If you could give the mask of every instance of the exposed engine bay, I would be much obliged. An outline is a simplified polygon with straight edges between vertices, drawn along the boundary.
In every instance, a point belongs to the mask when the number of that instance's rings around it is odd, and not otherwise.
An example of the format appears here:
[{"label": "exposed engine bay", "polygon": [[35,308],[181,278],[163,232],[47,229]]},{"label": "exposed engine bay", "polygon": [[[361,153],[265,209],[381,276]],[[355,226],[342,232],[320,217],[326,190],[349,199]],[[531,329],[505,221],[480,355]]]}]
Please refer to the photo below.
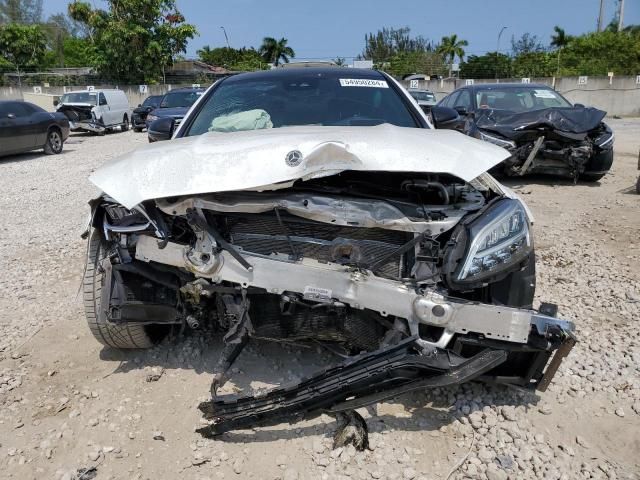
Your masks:
[{"label": "exposed engine bay", "polygon": [[536,285],[530,217],[521,202],[491,188],[492,178],[485,174],[468,183],[450,174],[345,170],[337,174],[297,181],[271,192],[230,191],[146,200],[129,210],[106,194],[92,202],[92,241],[101,243],[104,255],[90,259],[104,272],[98,321],[106,324],[155,326],[181,325],[196,329],[206,324],[224,333],[225,346],[212,386],[213,397],[234,360],[250,338],[287,342],[311,342],[340,349],[352,359],[291,388],[254,399],[207,402],[200,407],[213,424],[202,432],[210,436],[232,429],[295,418],[327,410],[340,411],[416,389],[483,379],[544,390],[573,343],[573,324],[556,318],[553,306],[542,312],[530,310]]}]

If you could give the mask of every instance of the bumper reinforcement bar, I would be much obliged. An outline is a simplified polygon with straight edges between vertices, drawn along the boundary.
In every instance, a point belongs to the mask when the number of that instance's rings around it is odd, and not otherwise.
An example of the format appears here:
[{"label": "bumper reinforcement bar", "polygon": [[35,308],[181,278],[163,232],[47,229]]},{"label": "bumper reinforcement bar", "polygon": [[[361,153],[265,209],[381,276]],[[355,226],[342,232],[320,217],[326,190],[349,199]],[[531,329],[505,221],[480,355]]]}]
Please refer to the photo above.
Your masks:
[{"label": "bumper reinforcement bar", "polygon": [[468,360],[449,351],[438,348],[423,353],[414,336],[393,346],[357,356],[296,384],[275,389],[265,394],[224,400],[214,400],[201,403],[198,407],[211,424],[197,431],[208,438],[235,429],[249,428],[258,425],[271,425],[304,417],[310,417],[325,412],[330,413],[358,408],[411,391],[463,383],[471,380],[502,364],[507,358],[507,352],[500,350],[485,349]]}]

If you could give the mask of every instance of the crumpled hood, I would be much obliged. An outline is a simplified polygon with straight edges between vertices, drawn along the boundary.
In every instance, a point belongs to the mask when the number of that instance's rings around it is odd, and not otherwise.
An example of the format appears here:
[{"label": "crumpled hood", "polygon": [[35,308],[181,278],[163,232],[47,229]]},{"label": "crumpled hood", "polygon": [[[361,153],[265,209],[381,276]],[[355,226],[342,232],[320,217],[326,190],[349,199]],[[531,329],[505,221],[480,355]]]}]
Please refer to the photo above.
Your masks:
[{"label": "crumpled hood", "polygon": [[469,181],[510,156],[509,152],[497,146],[471,138],[454,131],[396,127],[386,124],[373,127],[329,127],[315,126],[293,127],[225,133],[212,132],[201,135],[154,143],[110,161],[91,175],[90,181],[125,207],[131,208],[145,200],[177,196],[240,190],[275,190],[288,187],[294,181],[333,175],[345,170],[370,171],[445,173]]},{"label": "crumpled hood", "polygon": [[565,108],[556,107],[545,109],[515,113],[503,110],[483,109],[476,110],[475,119],[478,128],[495,131],[508,138],[517,138],[520,131],[544,128],[577,134],[585,133],[599,126],[606,115],[604,111],[590,107],[575,107]]}]

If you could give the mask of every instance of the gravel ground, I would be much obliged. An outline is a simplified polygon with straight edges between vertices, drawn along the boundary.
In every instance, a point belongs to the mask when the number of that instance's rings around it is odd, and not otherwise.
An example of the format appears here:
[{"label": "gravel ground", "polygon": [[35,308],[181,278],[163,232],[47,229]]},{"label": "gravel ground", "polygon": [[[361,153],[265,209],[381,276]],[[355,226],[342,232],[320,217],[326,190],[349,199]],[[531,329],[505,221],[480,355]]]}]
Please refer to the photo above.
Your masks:
[{"label": "gravel ground", "polygon": [[[87,330],[78,293],[86,244],[79,237],[88,212],[87,201],[97,191],[86,181],[89,174],[106,160],[146,143],[146,135],[129,132],[104,136],[72,135],[62,155],[51,157],[35,153],[0,159],[0,478],[69,480],[78,477],[78,469],[97,467],[97,479],[148,478],[365,479],[505,479],[640,478],[640,226],[639,197],[630,191],[637,177],[640,120],[611,120],[617,136],[615,168],[600,184],[573,184],[543,176],[508,182],[527,202],[536,216],[535,236],[538,259],[538,300],[558,303],[562,315],[576,321],[580,341],[544,395],[509,388],[470,384],[457,388],[412,394],[362,411],[370,426],[371,450],[330,449],[335,420],[327,416],[300,423],[229,433],[214,441],[201,439],[194,431],[201,419],[195,407],[207,394],[211,372],[221,341],[202,334],[173,340],[146,352],[117,352],[100,347]],[[297,378],[332,360],[323,352],[254,342],[240,357],[226,391],[245,391]],[[158,381],[145,381],[154,372]]]}]

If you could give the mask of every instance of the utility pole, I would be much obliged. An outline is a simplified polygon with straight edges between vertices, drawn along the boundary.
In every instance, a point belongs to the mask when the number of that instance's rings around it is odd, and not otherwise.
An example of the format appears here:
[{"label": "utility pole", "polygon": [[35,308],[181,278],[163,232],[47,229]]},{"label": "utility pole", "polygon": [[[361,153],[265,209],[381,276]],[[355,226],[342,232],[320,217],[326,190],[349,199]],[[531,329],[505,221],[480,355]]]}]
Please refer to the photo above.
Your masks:
[{"label": "utility pole", "polygon": [[597,23],[597,32],[601,32],[602,30],[602,26],[604,11],[604,0],[600,0],[600,5],[598,18]]},{"label": "utility pole", "polygon": [[504,31],[504,30],[508,28],[507,26],[503,26],[498,35],[497,40],[496,57],[496,61],[495,78],[498,79],[499,63],[499,50],[500,40],[501,36]]},{"label": "utility pole", "polygon": [[227,34],[226,30],[224,26],[219,27],[222,29],[226,40],[227,48],[230,48],[229,40]]},{"label": "utility pole", "polygon": [[619,19],[618,24],[618,32],[622,31],[623,27],[624,7],[624,0],[619,0],[619,10],[618,15]]}]

